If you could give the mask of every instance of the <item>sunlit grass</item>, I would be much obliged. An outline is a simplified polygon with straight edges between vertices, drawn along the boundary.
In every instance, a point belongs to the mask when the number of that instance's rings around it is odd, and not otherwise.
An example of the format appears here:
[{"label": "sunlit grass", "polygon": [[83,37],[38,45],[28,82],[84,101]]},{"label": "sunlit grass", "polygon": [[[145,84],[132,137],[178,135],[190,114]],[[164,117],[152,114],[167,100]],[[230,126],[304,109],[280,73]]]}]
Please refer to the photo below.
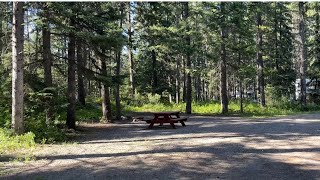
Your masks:
[{"label": "sunlit grass", "polygon": [[7,129],[0,128],[0,156],[7,155],[14,155],[14,158],[10,160],[27,161],[31,160],[32,156],[31,155],[31,151],[35,148],[36,144],[34,140],[35,136],[33,133],[29,132],[22,135],[14,135],[11,130]]},{"label": "sunlit grass", "polygon": [[[243,106],[243,113],[240,113],[240,107],[239,102],[235,101],[231,101],[229,104],[229,113],[226,115],[233,115],[255,117],[267,117],[276,116],[297,114],[311,112],[320,111],[320,105],[309,105],[303,109],[298,105],[293,104],[279,105],[268,105],[267,107],[263,107],[256,103],[252,102],[245,102]],[[140,106],[124,106],[124,110],[127,112],[146,112],[167,111],[178,111],[185,112],[185,103],[173,104],[167,104],[159,103],[157,104],[144,104]],[[204,103],[192,103],[192,114],[211,115],[216,115],[221,114],[221,108],[219,102],[208,102]]]}]

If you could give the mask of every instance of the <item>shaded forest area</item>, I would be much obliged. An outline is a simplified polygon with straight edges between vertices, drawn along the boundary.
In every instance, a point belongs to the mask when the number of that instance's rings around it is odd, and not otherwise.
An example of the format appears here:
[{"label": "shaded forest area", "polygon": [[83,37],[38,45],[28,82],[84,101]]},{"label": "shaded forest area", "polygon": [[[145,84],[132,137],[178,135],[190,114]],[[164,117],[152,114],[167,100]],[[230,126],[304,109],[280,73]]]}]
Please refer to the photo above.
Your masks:
[{"label": "shaded forest area", "polygon": [[186,114],[194,113],[195,104],[219,102],[219,112],[226,114],[230,111],[230,105],[238,104],[238,113],[246,112],[246,105],[255,104],[265,108],[274,105],[307,108],[309,104],[318,105],[320,92],[318,83],[320,62],[319,2],[270,2],[266,3],[258,2],[28,2],[0,2],[0,48],[1,52],[0,65],[0,127],[13,129],[18,134],[31,131],[35,133],[37,138],[46,141],[64,139],[59,124],[66,124],[67,128],[76,129],[76,121],[91,119],[91,114],[98,114],[101,121],[108,122],[122,119],[126,114],[127,110],[147,104],[164,104],[171,108],[174,104],[183,108]]}]

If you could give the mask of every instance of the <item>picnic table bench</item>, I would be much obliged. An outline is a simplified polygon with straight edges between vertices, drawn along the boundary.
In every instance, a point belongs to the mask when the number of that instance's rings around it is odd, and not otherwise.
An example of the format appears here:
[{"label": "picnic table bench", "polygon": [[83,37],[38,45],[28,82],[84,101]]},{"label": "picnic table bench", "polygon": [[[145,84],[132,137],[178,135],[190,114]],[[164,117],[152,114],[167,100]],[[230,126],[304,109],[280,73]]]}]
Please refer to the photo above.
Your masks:
[{"label": "picnic table bench", "polygon": [[183,125],[181,126],[186,126],[184,122],[185,121],[187,121],[187,118],[185,117],[180,117],[180,112],[178,111],[168,111],[166,112],[154,112],[154,118],[152,119],[141,119],[145,122],[150,124],[148,128],[152,128],[155,123],[159,123],[161,127],[164,123],[170,123],[171,126],[176,130],[175,123],[180,123]]}]

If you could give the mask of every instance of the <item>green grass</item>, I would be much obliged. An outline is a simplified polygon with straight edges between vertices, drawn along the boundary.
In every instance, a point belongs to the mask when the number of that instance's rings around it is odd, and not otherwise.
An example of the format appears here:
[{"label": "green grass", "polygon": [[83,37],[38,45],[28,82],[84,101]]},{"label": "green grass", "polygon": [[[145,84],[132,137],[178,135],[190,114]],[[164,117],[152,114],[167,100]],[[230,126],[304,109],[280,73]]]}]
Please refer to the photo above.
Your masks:
[{"label": "green grass", "polygon": [[[297,104],[286,102],[279,102],[274,104],[270,104],[266,107],[262,107],[258,104],[250,101],[245,101],[243,105],[244,109],[244,113],[240,113],[240,106],[238,101],[230,101],[229,106],[229,112],[227,115],[233,116],[254,117],[269,117],[278,116],[299,114],[303,113],[307,113],[320,111],[320,105],[309,104],[307,107],[303,108]],[[185,112],[186,103],[175,104],[175,103],[170,104],[168,103],[145,103],[142,105],[132,105],[122,104],[122,109],[123,115],[130,114],[134,112],[145,112],[168,111],[178,111]],[[76,115],[78,121],[85,122],[99,121],[101,114],[101,109],[100,104],[94,103],[89,103],[85,106],[77,106]],[[217,101],[211,101],[213,102],[192,103],[192,113],[202,115],[221,115],[221,110],[220,103]],[[112,106],[112,111],[115,112],[115,108],[116,107]]]},{"label": "green grass", "polygon": [[[244,106],[244,112],[240,114],[240,107],[239,102],[235,101],[231,101],[229,105],[229,113],[226,115],[235,115],[247,117],[268,117],[286,115],[300,114],[302,113],[315,112],[320,110],[320,105],[308,105],[307,107],[303,108],[296,104],[285,103],[281,103],[274,105],[269,105],[266,107],[261,107],[259,104],[251,102],[245,102],[243,108]],[[178,111],[185,112],[185,103],[175,104],[167,104],[159,103],[157,104],[145,104],[141,106],[125,106],[124,108],[126,112],[145,112],[166,111]],[[204,103],[192,103],[192,114],[211,115],[217,115],[221,113],[220,102],[208,102]]]},{"label": "green grass", "polygon": [[22,135],[14,135],[11,130],[0,128],[0,156],[9,155],[11,156],[14,155],[14,158],[10,160],[16,160],[20,161],[25,160],[23,161],[28,161],[32,159],[31,152],[35,146],[36,145],[35,140],[34,141],[35,136],[33,133],[29,132]]}]

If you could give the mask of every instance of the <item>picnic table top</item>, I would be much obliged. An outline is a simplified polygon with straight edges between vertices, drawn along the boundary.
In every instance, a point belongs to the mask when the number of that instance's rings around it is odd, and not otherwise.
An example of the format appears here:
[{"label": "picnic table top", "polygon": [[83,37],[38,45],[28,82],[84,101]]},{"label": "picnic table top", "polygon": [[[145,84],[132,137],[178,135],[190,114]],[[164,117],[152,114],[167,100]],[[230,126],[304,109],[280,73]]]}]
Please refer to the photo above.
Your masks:
[{"label": "picnic table top", "polygon": [[181,112],[179,111],[164,111],[162,112],[151,112],[155,115],[171,115],[178,114]]}]

